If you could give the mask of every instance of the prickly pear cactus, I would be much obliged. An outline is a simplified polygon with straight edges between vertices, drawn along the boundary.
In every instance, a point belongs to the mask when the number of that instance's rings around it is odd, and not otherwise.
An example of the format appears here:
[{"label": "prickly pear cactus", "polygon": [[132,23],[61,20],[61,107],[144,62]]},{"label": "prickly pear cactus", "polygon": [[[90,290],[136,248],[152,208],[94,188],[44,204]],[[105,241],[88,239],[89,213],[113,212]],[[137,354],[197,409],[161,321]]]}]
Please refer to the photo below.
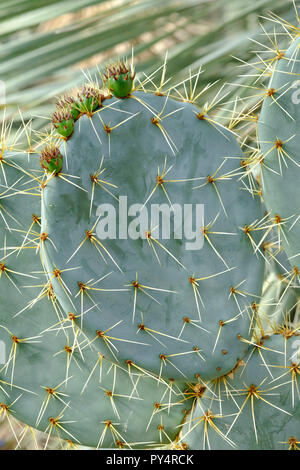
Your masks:
[{"label": "prickly pear cactus", "polygon": [[[135,87],[133,68],[119,64],[108,67],[104,75],[104,90],[94,83],[87,84],[74,95],[61,97],[53,116],[53,134],[37,145],[38,153],[2,152],[0,223],[2,250],[0,270],[0,343],[6,359],[0,369],[0,414],[12,423],[13,417],[47,433],[45,448],[54,433],[74,446],[79,444],[98,448],[185,448],[192,433],[185,430],[200,398],[238,369],[247,354],[258,342],[263,330],[259,306],[265,269],[265,255],[259,244],[266,230],[259,195],[248,184],[244,156],[232,132],[217,123],[207,112],[207,107],[197,107],[195,95],[183,96],[176,86],[168,90],[162,85],[148,90],[152,80],[147,79]],[[288,324],[281,328],[271,325],[271,333],[281,334]],[[19,447],[23,437],[15,435]]]},{"label": "prickly pear cactus", "polygon": [[[57,152],[63,156],[63,170],[46,169],[47,181],[43,193],[42,231],[47,229],[52,242],[46,244],[43,258],[55,292],[65,311],[75,311],[81,327],[99,351],[122,366],[131,363],[164,379],[191,380],[198,374],[205,380],[221,376],[230,371],[245,354],[250,333],[251,304],[261,293],[264,263],[262,256],[252,255],[259,236],[254,229],[261,216],[260,201],[242,187],[239,179],[244,170],[241,162],[243,155],[232,133],[216,123],[189,100],[174,100],[170,91],[157,90],[146,92],[146,83],[132,89],[132,75],[119,74],[110,66],[109,91],[99,92],[103,97],[97,110],[84,113],[76,121],[73,134],[52,154],[55,166]],[[203,205],[204,212],[197,211],[193,239],[181,237],[191,219],[186,207],[194,207]],[[131,78],[130,92],[120,90]],[[163,224],[155,211],[158,207],[161,212]]]},{"label": "prickly pear cactus", "polygon": [[299,59],[300,40],[298,36],[293,39],[289,48],[275,63],[270,82],[268,86],[268,92],[263,104],[258,124],[258,131],[259,141],[263,156],[261,161],[263,193],[265,202],[274,223],[278,228],[281,234],[281,239],[291,265],[289,279],[293,282],[298,279],[300,266],[300,226],[299,187],[298,182],[300,177],[299,136],[300,109],[299,104],[299,74],[300,70]]}]

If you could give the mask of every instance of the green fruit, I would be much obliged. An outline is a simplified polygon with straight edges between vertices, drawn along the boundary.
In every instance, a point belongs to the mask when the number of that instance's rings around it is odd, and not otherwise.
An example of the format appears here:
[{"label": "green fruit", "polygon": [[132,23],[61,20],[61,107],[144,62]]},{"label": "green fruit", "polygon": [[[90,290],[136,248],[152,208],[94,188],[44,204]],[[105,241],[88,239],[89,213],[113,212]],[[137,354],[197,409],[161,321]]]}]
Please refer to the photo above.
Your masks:
[{"label": "green fruit", "polygon": [[68,112],[55,112],[52,117],[52,122],[58,133],[62,136],[66,138],[70,137],[72,134],[74,130],[74,120],[72,116],[71,112],[67,111]]},{"label": "green fruit", "polygon": [[52,173],[56,175],[60,173],[62,169],[63,165],[63,156],[60,151],[59,148],[53,145],[49,145],[42,150],[40,158],[40,163],[41,167],[45,169],[48,173]]},{"label": "green fruit", "polygon": [[98,108],[102,106],[102,101],[104,98],[104,96],[96,85],[88,84],[90,85],[85,85],[79,90],[77,95],[78,107],[81,113],[86,114],[90,114],[97,110]]},{"label": "green fruit", "polygon": [[58,100],[56,104],[57,112],[60,113],[70,113],[72,118],[75,120],[80,116],[80,106],[78,102],[74,97],[70,96],[64,96]]},{"label": "green fruit", "polygon": [[134,72],[130,71],[126,64],[123,62],[119,62],[107,66],[105,72],[103,76],[103,81],[106,86],[113,95],[118,98],[125,98],[129,96],[133,90],[135,74]]}]

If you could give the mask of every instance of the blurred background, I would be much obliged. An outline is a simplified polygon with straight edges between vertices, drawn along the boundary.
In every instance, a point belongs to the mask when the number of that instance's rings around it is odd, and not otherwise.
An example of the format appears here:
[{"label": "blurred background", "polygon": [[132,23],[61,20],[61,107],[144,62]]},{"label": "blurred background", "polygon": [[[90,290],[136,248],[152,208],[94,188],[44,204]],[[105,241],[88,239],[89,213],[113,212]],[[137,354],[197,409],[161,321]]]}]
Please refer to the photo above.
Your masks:
[{"label": "blurred background", "polygon": [[[162,64],[168,50],[168,76],[172,78],[168,84],[175,84],[186,78],[190,72],[196,73],[201,65],[205,73],[200,75],[197,85],[199,91],[210,83],[219,82],[206,93],[206,100],[215,95],[220,87],[227,101],[233,102],[237,95],[254,95],[248,87],[252,87],[261,71],[255,66],[262,59],[268,61],[271,54],[275,54],[270,38],[284,48],[284,37],[274,36],[275,22],[266,19],[270,11],[295,24],[295,10],[291,0],[92,0],[0,0],[0,125],[4,118],[13,118],[12,134],[16,133],[23,120],[31,125],[35,131],[49,127],[49,117],[54,108],[56,97],[85,81],[87,76],[99,78],[99,72],[107,61],[113,58],[130,57],[133,45],[137,75],[143,78],[143,72],[149,75]],[[18,422],[2,423],[0,414],[0,450],[16,448],[16,440],[10,426],[19,435],[25,430]],[[42,448],[44,436],[39,432],[34,441],[29,429],[22,442],[22,448]],[[59,444],[53,439],[51,446],[55,449]],[[254,66],[246,67],[238,59]]]},{"label": "blurred background", "polygon": [[[24,120],[33,119],[33,129],[40,129],[49,123],[49,116],[53,109],[56,96],[71,89],[85,80],[84,72],[91,76],[100,75],[98,71],[110,58],[131,56],[131,48],[134,47],[136,69],[139,76],[143,72],[149,74],[162,64],[168,50],[168,76],[172,77],[170,85],[187,77],[190,68],[193,74],[201,64],[206,73],[201,74],[198,83],[199,90],[212,81],[220,80],[218,87],[227,82],[248,83],[250,78],[239,77],[245,70],[236,66],[240,65],[235,57],[248,61],[252,60],[252,50],[263,51],[261,46],[248,40],[250,38],[266,44],[268,40],[260,26],[260,22],[271,34],[275,24],[264,19],[270,9],[287,20],[295,20],[292,0],[90,0],[1,0],[0,39],[0,69],[2,114],[4,97],[6,94],[6,115],[14,117],[14,130],[21,124],[20,109]],[[211,93],[217,93],[212,87]]]}]

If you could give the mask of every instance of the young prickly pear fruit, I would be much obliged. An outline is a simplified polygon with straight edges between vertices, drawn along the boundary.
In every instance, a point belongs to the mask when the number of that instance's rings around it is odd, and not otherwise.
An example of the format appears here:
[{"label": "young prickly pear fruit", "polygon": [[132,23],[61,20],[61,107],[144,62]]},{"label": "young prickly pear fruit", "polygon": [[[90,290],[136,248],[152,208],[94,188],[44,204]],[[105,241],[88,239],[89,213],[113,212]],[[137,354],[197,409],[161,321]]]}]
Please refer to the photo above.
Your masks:
[{"label": "young prickly pear fruit", "polygon": [[102,106],[102,101],[104,98],[104,96],[96,85],[89,84],[83,86],[79,91],[77,97],[79,109],[81,113],[86,114],[91,114],[97,109]]},{"label": "young prickly pear fruit", "polygon": [[41,167],[45,169],[48,173],[53,173],[56,175],[60,173],[62,169],[63,165],[63,156],[61,153],[59,148],[54,145],[50,144],[42,150],[40,158],[40,163]]},{"label": "young prickly pear fruit", "polygon": [[128,97],[131,93],[133,89],[134,84],[135,72],[128,67],[124,61],[119,61],[121,62],[114,63],[107,66],[105,72],[103,76],[103,81],[105,85],[114,96],[118,98],[124,98]]},{"label": "young prickly pear fruit", "polygon": [[64,96],[58,100],[56,104],[57,111],[61,111],[70,112],[72,118],[75,120],[79,117],[80,113],[79,103],[77,101],[74,97],[70,96]]},{"label": "young prickly pear fruit", "polygon": [[65,138],[67,138],[71,136],[74,130],[74,120],[70,111],[56,111],[55,113],[54,111],[52,118],[52,122],[58,133]]},{"label": "young prickly pear fruit", "polygon": [[263,196],[268,210],[274,222],[281,234],[281,239],[291,265],[289,279],[299,279],[300,265],[300,207],[299,203],[300,197],[300,136],[299,132],[300,120],[299,80],[300,68],[300,40],[298,34],[288,49],[274,64],[273,71],[269,85],[269,92],[264,100],[258,124],[258,133],[262,156],[261,166],[262,176]]}]

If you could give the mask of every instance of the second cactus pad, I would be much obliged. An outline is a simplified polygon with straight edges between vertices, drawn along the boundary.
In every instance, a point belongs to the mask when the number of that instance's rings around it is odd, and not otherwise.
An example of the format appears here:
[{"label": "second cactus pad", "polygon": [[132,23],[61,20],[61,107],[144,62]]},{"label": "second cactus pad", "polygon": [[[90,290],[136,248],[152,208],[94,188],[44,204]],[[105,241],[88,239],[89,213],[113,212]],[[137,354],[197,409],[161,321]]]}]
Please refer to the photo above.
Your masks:
[{"label": "second cactus pad", "polygon": [[299,146],[300,142],[299,131],[300,114],[299,101],[300,45],[300,41],[298,36],[293,41],[283,57],[276,64],[269,84],[268,95],[264,101],[258,124],[258,132],[261,150],[263,155],[262,166],[262,177],[265,203],[281,235],[282,241],[293,270],[288,278],[297,279],[299,275],[300,265],[300,220],[299,197],[300,165]]},{"label": "second cactus pad", "polygon": [[74,134],[59,148],[64,161],[61,173],[50,175],[44,189],[42,221],[54,244],[48,244],[45,259],[55,292],[66,312],[74,312],[92,344],[107,357],[124,365],[132,364],[155,375],[173,379],[192,380],[195,375],[207,380],[227,374],[246,353],[255,314],[250,305],[261,295],[264,267],[263,257],[253,253],[260,236],[254,228],[261,217],[260,202],[239,178],[244,175],[243,155],[232,133],[216,123],[191,102],[179,102],[167,95],[135,91],[123,100],[108,96],[97,110],[81,116],[75,123]]}]

